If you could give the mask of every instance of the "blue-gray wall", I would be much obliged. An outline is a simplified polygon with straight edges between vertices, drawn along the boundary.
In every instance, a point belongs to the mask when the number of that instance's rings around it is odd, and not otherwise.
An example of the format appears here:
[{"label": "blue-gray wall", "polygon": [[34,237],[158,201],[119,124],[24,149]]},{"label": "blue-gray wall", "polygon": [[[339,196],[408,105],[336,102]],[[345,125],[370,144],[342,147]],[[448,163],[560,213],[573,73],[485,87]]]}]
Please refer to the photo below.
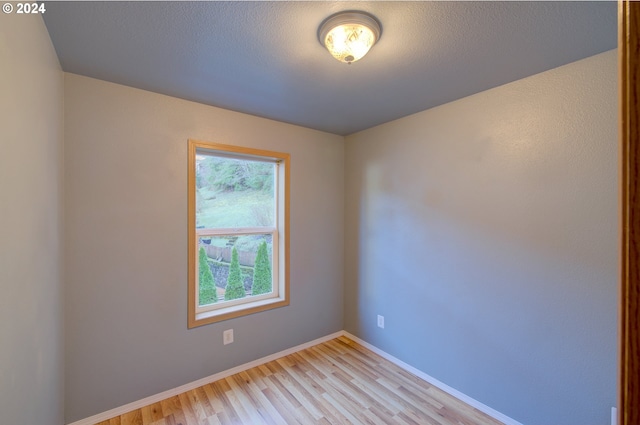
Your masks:
[{"label": "blue-gray wall", "polygon": [[[611,406],[616,405],[617,347],[617,162],[616,51],[611,51],[346,137],[345,173],[345,329],[479,401],[527,425],[601,425],[609,422]],[[385,329],[376,328],[377,314],[385,315]]]},{"label": "blue-gray wall", "polygon": [[62,230],[63,74],[45,26],[40,15],[24,15],[0,13],[0,423],[14,425],[59,425],[63,424],[64,346],[63,313]]}]

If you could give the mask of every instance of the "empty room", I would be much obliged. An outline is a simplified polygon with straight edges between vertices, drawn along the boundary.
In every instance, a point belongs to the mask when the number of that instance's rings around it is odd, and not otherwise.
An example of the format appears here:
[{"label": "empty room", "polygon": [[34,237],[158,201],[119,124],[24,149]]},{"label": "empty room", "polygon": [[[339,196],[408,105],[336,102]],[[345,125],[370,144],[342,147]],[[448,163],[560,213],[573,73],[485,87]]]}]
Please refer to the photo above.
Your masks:
[{"label": "empty room", "polygon": [[0,217],[0,423],[16,425],[372,424],[433,425],[614,425],[619,404],[619,285],[620,279],[618,9],[617,2],[300,1],[5,2],[0,17]]}]

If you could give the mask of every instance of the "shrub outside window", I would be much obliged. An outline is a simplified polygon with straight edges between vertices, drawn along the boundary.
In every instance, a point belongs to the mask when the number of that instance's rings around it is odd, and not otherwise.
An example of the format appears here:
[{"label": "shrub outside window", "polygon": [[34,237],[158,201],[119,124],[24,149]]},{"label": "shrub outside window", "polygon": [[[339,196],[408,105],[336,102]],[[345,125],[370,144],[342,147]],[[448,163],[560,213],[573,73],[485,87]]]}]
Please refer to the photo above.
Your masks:
[{"label": "shrub outside window", "polygon": [[289,301],[288,274],[288,240],[289,154],[199,141],[188,140],[188,253],[189,259],[188,324],[190,328],[286,305]]}]

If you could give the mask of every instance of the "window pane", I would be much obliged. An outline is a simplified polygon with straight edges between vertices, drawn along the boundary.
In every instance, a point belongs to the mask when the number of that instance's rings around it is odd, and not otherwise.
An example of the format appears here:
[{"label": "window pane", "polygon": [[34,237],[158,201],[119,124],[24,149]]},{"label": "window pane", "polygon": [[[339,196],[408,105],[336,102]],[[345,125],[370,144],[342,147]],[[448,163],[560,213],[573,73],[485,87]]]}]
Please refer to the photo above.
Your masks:
[{"label": "window pane", "polygon": [[271,233],[239,236],[230,235],[222,236],[198,236],[199,253],[198,258],[199,283],[198,288],[198,305],[201,306],[270,293],[273,291],[272,278],[272,250],[273,246]]},{"label": "window pane", "polygon": [[220,228],[274,226],[275,206],[274,187],[275,167],[274,163],[210,156],[198,153],[196,157],[196,228]]}]

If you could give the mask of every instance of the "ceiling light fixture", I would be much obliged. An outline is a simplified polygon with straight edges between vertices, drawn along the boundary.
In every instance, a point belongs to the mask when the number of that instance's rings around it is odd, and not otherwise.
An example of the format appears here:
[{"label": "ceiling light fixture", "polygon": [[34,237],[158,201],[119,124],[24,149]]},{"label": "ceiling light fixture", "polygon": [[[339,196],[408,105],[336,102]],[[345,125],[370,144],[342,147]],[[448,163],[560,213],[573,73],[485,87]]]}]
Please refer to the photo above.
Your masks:
[{"label": "ceiling light fixture", "polygon": [[322,22],[318,30],[318,38],[321,44],[326,47],[330,54],[338,60],[349,64],[362,58],[379,39],[381,35],[381,26],[378,20],[372,15],[368,13],[359,11],[343,11],[330,16]]}]

